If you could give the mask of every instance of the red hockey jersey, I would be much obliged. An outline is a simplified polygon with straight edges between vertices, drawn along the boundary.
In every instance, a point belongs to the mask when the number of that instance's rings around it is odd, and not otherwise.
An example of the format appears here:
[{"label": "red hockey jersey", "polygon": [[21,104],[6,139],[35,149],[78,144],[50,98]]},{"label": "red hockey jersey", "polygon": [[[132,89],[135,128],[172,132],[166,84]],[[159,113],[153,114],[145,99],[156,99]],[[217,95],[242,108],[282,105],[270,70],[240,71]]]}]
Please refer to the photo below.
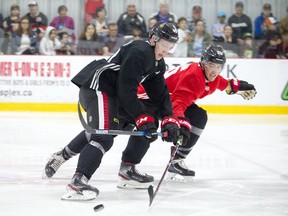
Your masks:
[{"label": "red hockey jersey", "polygon": [[[205,79],[204,73],[199,64],[200,63],[192,63],[190,64],[184,65],[171,70],[165,72],[164,76],[170,95],[172,102],[174,115],[177,116],[184,117],[184,113],[188,107],[195,103],[196,100],[204,97],[213,93],[217,89],[223,91],[229,85],[226,79],[219,75],[213,82],[206,82]],[[144,88],[141,85],[138,90],[138,98],[143,99],[149,99],[145,92]]]}]

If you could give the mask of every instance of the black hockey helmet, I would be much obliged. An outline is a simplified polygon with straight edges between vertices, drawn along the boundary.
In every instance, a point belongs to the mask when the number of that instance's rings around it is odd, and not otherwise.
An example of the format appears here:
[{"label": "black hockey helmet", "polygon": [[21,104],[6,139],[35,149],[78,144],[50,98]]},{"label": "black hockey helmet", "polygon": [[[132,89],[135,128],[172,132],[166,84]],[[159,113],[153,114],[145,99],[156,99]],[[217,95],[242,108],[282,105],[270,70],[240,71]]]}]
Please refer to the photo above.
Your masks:
[{"label": "black hockey helmet", "polygon": [[201,57],[201,62],[205,63],[204,62],[206,61],[207,62],[209,61],[215,63],[224,65],[226,63],[226,59],[224,51],[222,47],[223,46],[217,45],[208,45],[203,52],[203,53]]},{"label": "black hockey helmet", "polygon": [[153,34],[154,35],[156,36],[155,39],[156,42],[160,40],[160,39],[164,39],[165,40],[173,43],[177,43],[178,39],[179,39],[178,35],[178,31],[176,27],[173,24],[169,23],[161,22],[157,22],[152,28],[149,33],[149,38],[151,38]]}]

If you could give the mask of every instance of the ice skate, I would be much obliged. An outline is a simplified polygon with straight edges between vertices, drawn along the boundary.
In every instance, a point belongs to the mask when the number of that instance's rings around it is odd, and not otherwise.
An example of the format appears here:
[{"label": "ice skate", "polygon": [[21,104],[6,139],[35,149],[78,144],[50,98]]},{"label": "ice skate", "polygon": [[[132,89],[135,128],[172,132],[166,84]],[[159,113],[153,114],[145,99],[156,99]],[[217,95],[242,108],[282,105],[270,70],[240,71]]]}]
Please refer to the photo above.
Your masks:
[{"label": "ice skate", "polygon": [[192,181],[194,176],[195,176],[195,172],[192,170],[188,169],[184,162],[184,159],[177,159],[173,160],[168,170],[168,174],[166,180],[169,181],[178,181],[183,182]]},{"label": "ice skate", "polygon": [[151,185],[153,185],[154,177],[146,174],[146,173],[143,174],[139,172],[133,164],[123,163],[122,161],[120,168],[118,175],[119,175],[120,179],[117,187],[120,188],[125,188],[145,189],[149,187]]},{"label": "ice skate", "polygon": [[70,184],[67,185],[67,193],[62,196],[61,198],[62,200],[77,201],[86,201],[95,199],[98,195],[99,194],[99,190],[96,188],[88,184],[88,180],[84,175],[80,173],[76,173],[73,177]]},{"label": "ice skate", "polygon": [[43,174],[42,178],[52,178],[53,176],[59,168],[67,159],[64,158],[63,153],[64,150],[61,150],[61,151],[54,153],[51,157],[47,163],[45,167],[45,172]]}]

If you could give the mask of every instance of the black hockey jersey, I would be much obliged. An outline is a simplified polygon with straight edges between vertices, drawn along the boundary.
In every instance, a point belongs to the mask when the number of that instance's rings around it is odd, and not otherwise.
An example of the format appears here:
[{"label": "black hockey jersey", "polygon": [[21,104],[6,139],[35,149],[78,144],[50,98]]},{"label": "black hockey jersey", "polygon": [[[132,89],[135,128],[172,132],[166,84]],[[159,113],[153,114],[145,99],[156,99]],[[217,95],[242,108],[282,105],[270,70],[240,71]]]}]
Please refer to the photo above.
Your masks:
[{"label": "black hockey jersey", "polygon": [[173,115],[172,106],[166,84],[163,75],[166,67],[164,59],[157,61],[155,60],[154,47],[151,47],[149,43],[144,41],[134,41],[124,45],[113,55],[108,60],[102,59],[97,61],[93,61],[82,69],[71,81],[79,87],[84,86],[96,90],[105,92],[109,95],[118,98],[121,107],[122,107],[134,118],[145,112],[144,106],[137,97],[137,90],[140,83],[143,85],[150,99],[160,111],[162,117]]}]

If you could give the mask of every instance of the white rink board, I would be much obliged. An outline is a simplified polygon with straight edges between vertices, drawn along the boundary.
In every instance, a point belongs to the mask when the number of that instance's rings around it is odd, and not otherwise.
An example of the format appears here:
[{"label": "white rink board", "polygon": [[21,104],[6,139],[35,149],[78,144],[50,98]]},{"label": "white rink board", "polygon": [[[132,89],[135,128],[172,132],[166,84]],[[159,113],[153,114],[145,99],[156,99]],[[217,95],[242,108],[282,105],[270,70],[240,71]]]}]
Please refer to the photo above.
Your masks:
[{"label": "white rink board", "polygon": [[[86,65],[96,58],[92,56],[9,56],[3,55],[0,60],[0,102],[5,102],[41,103],[76,103],[78,96],[78,87],[69,81]],[[257,90],[257,97],[250,101],[241,100],[240,97],[230,97],[228,101],[226,93],[217,93],[198,101],[199,104],[212,105],[259,105],[278,106],[288,105],[287,100],[283,100],[281,96],[287,84],[288,76],[287,67],[288,69],[288,60],[252,59],[228,59],[222,74],[226,78],[231,78],[235,77],[239,79],[247,81],[254,84]],[[167,64],[167,69],[171,69],[176,66],[185,64],[192,61],[199,61],[199,59],[185,58],[174,58],[170,57],[165,59]],[[102,56],[97,56],[96,59],[103,58]]]}]

